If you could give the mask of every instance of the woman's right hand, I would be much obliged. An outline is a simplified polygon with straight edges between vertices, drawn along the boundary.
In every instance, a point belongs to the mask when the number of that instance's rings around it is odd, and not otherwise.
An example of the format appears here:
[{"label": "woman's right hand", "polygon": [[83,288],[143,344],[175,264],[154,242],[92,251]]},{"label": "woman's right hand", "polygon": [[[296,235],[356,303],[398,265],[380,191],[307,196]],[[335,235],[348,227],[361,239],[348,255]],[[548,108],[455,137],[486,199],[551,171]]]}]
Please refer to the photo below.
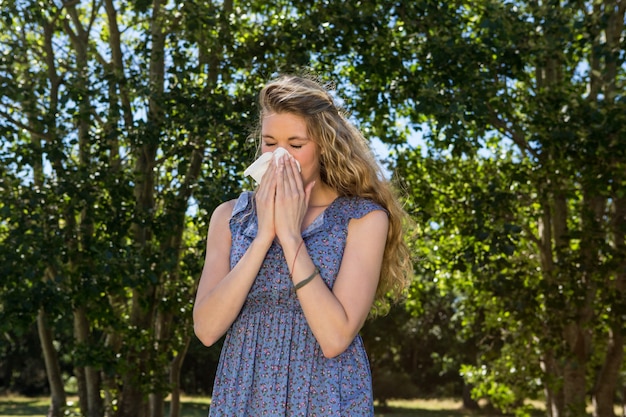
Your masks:
[{"label": "woman's right hand", "polygon": [[274,239],[276,235],[274,220],[276,190],[277,186],[277,169],[276,164],[272,158],[269,164],[268,168],[264,174],[255,194],[255,198],[258,226],[257,238],[265,242],[271,243]]}]

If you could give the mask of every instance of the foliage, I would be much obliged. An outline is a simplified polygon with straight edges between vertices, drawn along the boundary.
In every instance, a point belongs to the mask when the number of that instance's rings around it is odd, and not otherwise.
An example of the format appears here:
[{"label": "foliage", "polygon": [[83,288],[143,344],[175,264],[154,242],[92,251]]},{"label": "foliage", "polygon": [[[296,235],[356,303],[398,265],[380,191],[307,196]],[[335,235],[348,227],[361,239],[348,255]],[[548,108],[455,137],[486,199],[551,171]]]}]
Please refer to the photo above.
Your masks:
[{"label": "foliage", "polygon": [[[477,356],[466,369],[487,371],[467,373],[467,380],[476,384],[475,394],[486,394],[505,409],[543,388],[552,413],[583,416],[589,391],[600,415],[610,415],[623,357],[624,243],[625,212],[622,191],[625,148],[624,135],[624,24],[626,8],[622,2],[487,2],[376,1],[359,10],[333,10],[334,16],[349,19],[351,29],[330,25],[333,37],[347,44],[359,40],[369,47],[330,51],[335,60],[349,59],[354,65],[339,65],[336,71],[346,84],[355,86],[348,104],[372,132],[396,148],[389,156],[391,169],[405,182],[409,207],[419,226],[423,241],[415,243],[417,277],[424,283],[414,285],[408,303],[422,312],[419,295],[435,277],[443,293],[452,296],[457,317],[475,342]],[[406,147],[407,122],[424,144],[423,148]]]},{"label": "foliage", "polygon": [[[460,378],[502,410],[524,412],[521,400],[545,394],[552,417],[582,415],[590,394],[599,416],[611,416],[613,400],[623,370],[626,275],[625,116],[624,1],[476,1],[260,2],[104,2],[99,3],[6,1],[0,7],[0,79],[3,91],[0,112],[0,328],[10,339],[32,338],[35,321],[46,363],[59,362],[61,372],[77,373],[81,401],[102,388],[120,413],[147,415],[149,397],[161,398],[178,387],[167,373],[196,366],[201,348],[192,338],[190,308],[203,257],[203,238],[212,209],[249,185],[241,180],[241,170],[253,157],[254,145],[247,136],[256,121],[255,94],[266,79],[276,72],[308,67],[339,87],[337,95],[369,137],[389,144],[388,170],[404,196],[418,235],[409,242],[415,255],[415,278],[404,305],[366,326],[363,333],[375,373],[401,378],[421,395],[462,390]],[[95,415],[105,412],[93,401],[77,405]],[[60,379],[47,373],[53,398]],[[188,346],[193,355],[186,367],[181,363]],[[17,348],[0,345],[1,352],[15,353]],[[205,353],[207,363],[215,362],[215,352]],[[186,379],[196,390],[199,377]]]},{"label": "foliage", "polygon": [[[591,392],[599,415],[613,415],[610,406],[617,387],[617,372],[623,365],[623,326],[607,316],[604,311],[622,311],[624,298],[623,249],[624,220],[623,201],[614,185],[623,183],[624,147],[623,115],[624,57],[622,40],[624,35],[624,7],[616,2],[595,3],[525,2],[483,2],[418,2],[398,7],[394,26],[404,28],[386,39],[388,45],[403,45],[356,58],[371,61],[354,72],[350,67],[343,72],[366,88],[379,84],[383,87],[358,97],[372,97],[359,108],[370,109],[384,96],[392,109],[423,132],[424,150],[399,146],[391,159],[397,175],[405,180],[412,212],[423,229],[424,243],[419,245],[418,277],[430,280],[432,270],[444,293],[453,295],[458,316],[471,335],[479,336],[477,362],[466,367],[466,380],[475,384],[475,395],[486,395],[505,409],[544,388],[552,411],[566,415],[584,415],[586,392]],[[379,72],[373,61],[402,60],[395,72]],[[401,19],[401,12],[411,8],[410,19]]]},{"label": "foliage", "polygon": [[[3,2],[0,69],[4,91],[0,112],[3,137],[0,153],[2,204],[1,238],[3,279],[1,321],[10,333],[19,337],[37,318],[40,331],[53,337],[40,342],[48,365],[57,361],[77,370],[81,411],[93,416],[110,407],[120,415],[142,415],[142,400],[150,393],[162,400],[173,388],[169,375],[180,363],[192,334],[190,311],[204,252],[203,238],[210,213],[219,202],[235,197],[243,185],[240,174],[244,165],[253,157],[254,145],[246,139],[255,119],[253,102],[260,83],[279,66],[305,62],[308,54],[287,57],[285,44],[260,42],[268,28],[231,4],[169,3],[37,3]],[[48,374],[52,391],[61,382],[62,375]],[[101,388],[107,392],[108,404],[98,405]],[[252,17],[258,4],[247,4]],[[291,24],[291,16],[275,24]]]}]

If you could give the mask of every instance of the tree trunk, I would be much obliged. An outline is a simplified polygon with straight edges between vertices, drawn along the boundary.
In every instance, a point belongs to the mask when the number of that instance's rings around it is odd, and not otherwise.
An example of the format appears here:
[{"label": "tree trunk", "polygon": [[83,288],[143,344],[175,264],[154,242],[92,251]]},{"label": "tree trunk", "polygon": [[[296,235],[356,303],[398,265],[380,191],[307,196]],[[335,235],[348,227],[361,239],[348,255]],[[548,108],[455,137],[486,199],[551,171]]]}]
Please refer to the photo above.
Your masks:
[{"label": "tree trunk", "polygon": [[[563,224],[555,225],[559,221],[555,221],[554,216],[555,209],[554,204],[549,198],[550,192],[545,190],[541,192],[542,196],[540,200],[542,214],[538,222],[540,264],[544,280],[549,284],[548,287],[555,286],[555,262],[554,257],[561,245],[562,231]],[[558,362],[554,352],[548,348],[542,354],[542,361],[541,365],[544,373],[543,381],[546,400],[546,408],[550,417],[561,417],[565,416],[565,398],[562,384],[557,382],[563,380],[563,368]],[[545,330],[546,334],[549,334],[550,330]],[[553,336],[547,336],[549,339]],[[541,186],[537,188],[541,190]]]},{"label": "tree trunk", "polygon": [[[37,327],[51,395],[50,406],[47,413],[47,417],[61,417],[67,402],[57,353],[54,347],[52,333],[48,325],[45,309],[41,306],[37,315]],[[53,22],[44,22],[42,26],[44,37],[44,59],[50,84],[50,91],[49,114],[56,114],[58,110],[58,91],[60,83],[59,77],[56,72],[53,43],[53,35],[55,28]],[[41,159],[34,162],[33,167],[35,184],[39,187],[43,187],[45,180],[45,175]],[[37,115],[29,114],[28,119],[33,132],[38,132],[44,130],[40,125]],[[36,149],[41,150],[41,143],[37,137],[33,135],[32,144]],[[47,128],[51,133],[56,131],[56,126],[52,125]]]},{"label": "tree trunk", "polygon": [[[615,2],[596,3],[594,12],[601,16],[601,10],[604,5],[605,19],[604,24],[596,26],[592,39],[594,40],[590,61],[592,68],[591,86],[589,100],[602,101],[606,98],[599,99],[600,93],[613,102],[619,94],[618,79],[618,60],[606,58],[604,50],[616,54],[622,49],[620,43],[623,38],[624,20],[626,13],[626,3]],[[607,347],[604,363],[598,374],[592,394],[593,410],[593,417],[611,417],[615,416],[614,407],[614,397],[619,385],[619,373],[623,366],[624,354],[623,324],[621,319],[612,319],[610,325]],[[615,256],[618,261],[616,279],[613,283],[608,279],[608,287],[617,293],[614,298],[623,300],[626,293],[626,261],[624,257],[626,246],[624,242],[626,219],[626,199],[617,195],[612,195],[613,207],[610,224]],[[623,161],[612,160],[614,182],[618,184],[624,182]],[[607,143],[613,142],[618,143],[619,138],[614,133]],[[626,407],[622,413],[626,416]],[[626,396],[626,389],[621,400]]]},{"label": "tree trunk", "polygon": [[[67,17],[63,22],[64,29],[76,54],[76,60],[77,76],[74,84],[82,94],[78,104],[79,112],[76,122],[78,129],[79,147],[78,145],[79,166],[88,171],[91,164],[91,136],[90,132],[92,109],[88,92],[89,79],[88,68],[89,29],[84,27],[81,18],[81,14],[74,3],[69,3],[65,5],[67,12]],[[87,417],[103,417],[102,401],[100,394],[100,381],[98,372],[90,365],[77,367],[76,371],[79,387],[79,400],[82,413]],[[90,337],[91,332],[84,305],[79,305],[74,311],[74,337],[79,347],[84,347],[85,351],[89,351]],[[86,253],[91,249],[94,225],[92,209],[91,205],[87,205],[81,209],[79,217],[79,236],[78,243]],[[83,260],[74,256],[70,263],[74,266],[79,265]],[[88,182],[82,191],[91,194]],[[68,217],[75,215],[72,213],[68,213]]]},{"label": "tree trunk", "polygon": [[181,406],[180,397],[180,379],[181,369],[192,337],[188,337],[183,348],[173,359],[170,366],[170,375],[171,397],[169,417],[181,417],[180,410]]},{"label": "tree trunk", "polygon": [[[87,417],[103,417],[102,399],[100,393],[101,388],[99,375],[96,369],[92,366],[88,365],[80,368],[82,392],[80,396],[81,404],[81,408],[85,407],[82,413]],[[74,312],[74,326],[75,338],[78,345],[88,348],[90,337],[90,330],[84,307],[77,307]]]},{"label": "tree trunk", "polygon": [[564,417],[586,417],[586,375],[587,359],[586,350],[584,346],[585,340],[584,330],[576,323],[571,323],[566,326],[565,333],[565,338],[571,350],[570,354],[565,363],[563,375],[563,385]]},{"label": "tree trunk", "polygon": [[562,417],[564,414],[564,402],[562,385],[554,382],[562,380],[562,371],[558,368],[552,352],[550,351],[544,351],[542,357],[541,368],[545,376],[543,380],[544,391],[546,399],[546,409],[549,417]]},{"label": "tree trunk", "polygon": [[150,413],[150,417],[164,417],[164,399],[161,393],[152,393],[149,395]]},{"label": "tree trunk", "polygon": [[[158,346],[157,351],[167,351],[169,346],[168,337],[170,333],[170,319],[171,313],[161,310],[157,310],[154,322],[154,336],[155,344]],[[149,398],[150,408],[150,417],[163,417],[164,413],[165,393],[163,393],[161,387],[152,391]],[[156,369],[154,372],[158,378],[166,379],[166,370]],[[161,299],[163,295],[158,295],[155,299]]]},{"label": "tree trunk", "polygon": [[[163,4],[163,0],[155,0],[152,5],[151,28],[151,44],[149,74],[150,86],[150,97],[148,105],[148,128],[144,134],[146,138],[142,146],[138,147],[135,154],[136,159],[135,174],[136,179],[134,192],[138,222],[133,225],[133,236],[135,248],[149,256],[152,250],[150,246],[153,235],[149,219],[153,218],[155,203],[155,178],[154,167],[160,132],[163,121],[163,110],[160,103],[164,90],[165,47]],[[134,346],[126,358],[126,362],[131,368],[123,378],[123,383],[120,393],[120,404],[117,417],[146,417],[150,411],[148,396],[144,396],[140,384],[147,373],[149,353],[150,349],[141,349],[138,353]],[[146,290],[132,290],[130,323],[140,330],[149,330],[155,309],[156,286],[151,286]]]},{"label": "tree trunk", "polygon": [[[129,370],[126,371],[122,380],[122,387],[119,396],[119,404],[116,417],[146,417],[142,392],[136,380],[140,380],[140,369],[134,368],[135,375]],[[127,357],[126,360],[128,364],[132,364],[135,366],[141,362],[135,358]]]},{"label": "tree trunk", "polygon": [[[598,374],[595,386],[592,393],[593,411],[593,417],[615,417],[614,409],[615,395],[618,391],[620,375],[624,359],[624,349],[623,322],[620,318],[615,318],[611,321],[608,336],[607,350],[602,368]],[[609,284],[615,294],[614,298],[623,300],[626,296],[626,272],[626,246],[625,237],[626,217],[626,198],[614,196],[610,224],[614,250],[617,255],[618,261],[616,279]],[[626,389],[621,396],[623,404],[626,396]],[[623,182],[622,175],[618,175]],[[626,409],[623,414],[626,417]]]},{"label": "tree trunk", "polygon": [[63,385],[57,353],[53,345],[52,335],[48,326],[44,309],[40,308],[37,318],[37,324],[40,342],[42,349],[44,361],[46,369],[47,377],[51,393],[51,400],[48,412],[47,417],[62,417],[64,408],[66,404],[66,397]]},{"label": "tree trunk", "polygon": [[[129,96],[128,84],[125,75],[122,49],[121,44],[121,36],[117,20],[117,10],[115,9],[113,0],[105,0],[104,2],[107,18],[109,33],[109,45],[111,49],[111,55],[114,77],[120,92],[121,108],[124,120],[126,130],[130,131],[134,128],[133,123],[133,117],[131,103]],[[117,153],[117,147],[115,146],[110,148]],[[119,163],[116,158],[113,158],[113,164]]]},{"label": "tree trunk", "polygon": [[[564,359],[563,386],[563,392],[565,417],[586,417],[587,371],[588,362],[591,355],[591,342],[593,335],[590,329],[593,318],[593,306],[596,300],[599,261],[598,256],[599,251],[598,242],[603,233],[600,225],[605,206],[605,199],[595,194],[595,190],[587,185],[583,189],[583,199],[581,211],[581,226],[582,234],[580,246],[580,252],[581,266],[572,271],[575,276],[567,277],[573,281],[568,284],[574,296],[569,296],[569,301],[578,300],[571,306],[570,317],[576,317],[568,320],[563,328],[563,338],[567,347]],[[559,256],[560,263],[565,264],[570,260],[565,256]],[[559,232],[564,237],[567,233],[567,229],[564,224]],[[564,248],[569,244],[567,237],[562,239],[562,244]],[[558,198],[557,202],[562,200],[564,205],[565,198]]]},{"label": "tree trunk", "polygon": [[624,346],[623,337],[621,333],[622,323],[614,323],[609,334],[609,340],[604,362],[601,370],[598,375],[595,387],[592,394],[593,412],[593,417],[615,417],[614,406],[614,394],[617,392],[620,370],[622,366],[624,353]]},{"label": "tree trunk", "polygon": [[88,410],[87,389],[86,377],[85,374],[84,367],[80,366],[74,366],[74,375],[76,379],[77,383],[77,391],[79,408],[82,415],[87,415]]},{"label": "tree trunk", "polygon": [[479,402],[473,399],[471,394],[472,386],[464,382],[463,387],[462,399],[463,409],[474,411],[478,411],[480,408]]}]

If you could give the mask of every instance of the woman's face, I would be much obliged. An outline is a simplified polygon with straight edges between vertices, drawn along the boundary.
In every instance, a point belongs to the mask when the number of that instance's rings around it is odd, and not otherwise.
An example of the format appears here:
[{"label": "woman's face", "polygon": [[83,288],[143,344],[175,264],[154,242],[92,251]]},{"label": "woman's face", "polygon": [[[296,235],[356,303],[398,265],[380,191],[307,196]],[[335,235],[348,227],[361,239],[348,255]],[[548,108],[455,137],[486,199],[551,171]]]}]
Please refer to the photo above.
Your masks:
[{"label": "woman's face", "polygon": [[304,118],[300,116],[290,113],[272,113],[263,117],[261,128],[261,153],[272,152],[278,147],[284,147],[300,164],[303,181],[305,185],[320,178],[319,146],[312,138],[308,137],[307,126]]}]

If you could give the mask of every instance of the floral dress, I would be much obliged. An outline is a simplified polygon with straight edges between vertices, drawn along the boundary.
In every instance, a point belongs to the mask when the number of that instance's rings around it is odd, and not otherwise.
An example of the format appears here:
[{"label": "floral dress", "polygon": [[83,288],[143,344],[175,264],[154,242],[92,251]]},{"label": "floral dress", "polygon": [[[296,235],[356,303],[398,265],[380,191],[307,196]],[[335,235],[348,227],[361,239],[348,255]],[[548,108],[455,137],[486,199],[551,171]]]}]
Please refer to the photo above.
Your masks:
[{"label": "floral dress", "polygon": [[[358,417],[374,415],[370,367],[361,337],[357,336],[346,350],[335,358],[325,358],[306,320],[289,277],[289,272],[281,246],[275,242],[270,248],[239,315],[227,333],[221,354],[216,376],[209,417],[305,416],[312,417],[346,416]],[[337,276],[342,258],[350,219],[359,218],[372,211],[384,209],[370,200],[356,197],[338,197],[302,234],[307,250],[325,283],[331,288]],[[235,205],[230,223],[232,238],[230,263],[233,268],[246,251],[257,232],[257,220],[254,212],[253,193],[247,192],[241,195]]]}]

